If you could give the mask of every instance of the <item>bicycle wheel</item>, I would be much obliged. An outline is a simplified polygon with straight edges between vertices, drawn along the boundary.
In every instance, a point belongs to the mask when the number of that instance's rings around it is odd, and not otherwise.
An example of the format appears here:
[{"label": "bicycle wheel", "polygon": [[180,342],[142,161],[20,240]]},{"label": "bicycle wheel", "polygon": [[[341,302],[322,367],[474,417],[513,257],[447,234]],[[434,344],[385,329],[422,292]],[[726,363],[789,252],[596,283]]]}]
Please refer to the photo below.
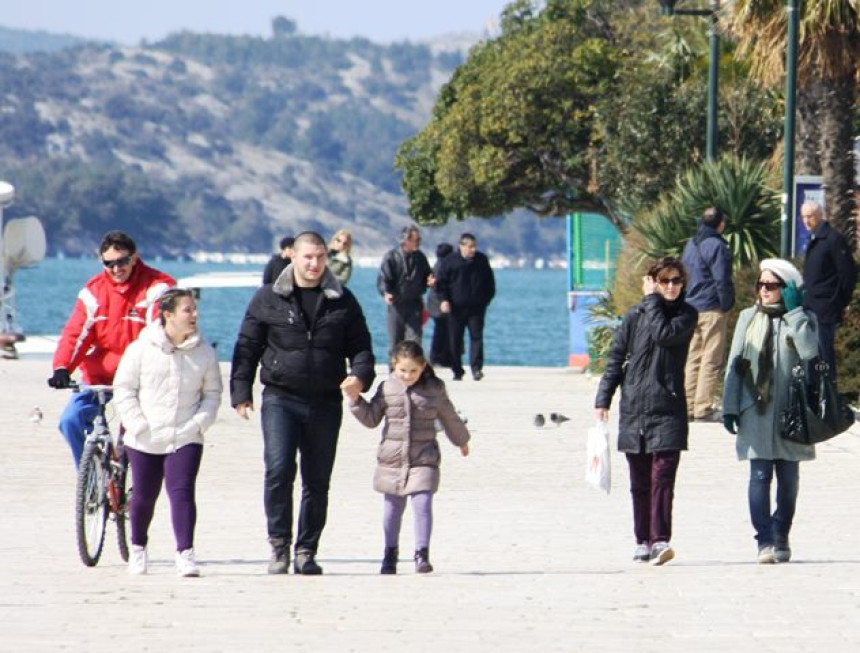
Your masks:
[{"label": "bicycle wheel", "polygon": [[79,467],[76,491],[76,504],[75,508],[77,544],[80,558],[86,566],[94,566],[98,563],[103,547],[108,512],[107,489],[108,470],[104,467],[103,448],[97,443],[88,443],[85,447]]},{"label": "bicycle wheel", "polygon": [[127,531],[131,497],[131,472],[127,458],[124,454],[121,460],[114,462],[114,471],[112,478],[117,495],[117,508],[114,514],[117,528],[117,543],[122,560],[128,563],[129,553],[129,547]]}]

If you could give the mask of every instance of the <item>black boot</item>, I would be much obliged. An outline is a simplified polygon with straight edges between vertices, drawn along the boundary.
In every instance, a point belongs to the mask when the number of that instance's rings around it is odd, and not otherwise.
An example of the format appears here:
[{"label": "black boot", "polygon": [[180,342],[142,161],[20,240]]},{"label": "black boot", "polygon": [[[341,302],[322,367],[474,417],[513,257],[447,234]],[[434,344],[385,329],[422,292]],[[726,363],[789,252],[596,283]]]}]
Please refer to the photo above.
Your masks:
[{"label": "black boot", "polygon": [[268,574],[287,574],[289,565],[289,544],[284,538],[269,538],[269,542],[271,546],[272,551],[268,569]]},{"label": "black boot", "polygon": [[315,553],[307,550],[300,550],[295,552],[294,569],[294,573],[301,575],[322,575],[323,569],[319,566],[315,560]]},{"label": "black boot", "polygon": [[417,573],[429,573],[433,571],[433,568],[429,560],[429,548],[423,548],[416,551],[414,556],[415,562],[415,568]]},{"label": "black boot", "polygon": [[387,575],[396,574],[396,570],[398,559],[399,549],[396,547],[386,547],[384,551],[384,555],[380,572],[380,574]]}]

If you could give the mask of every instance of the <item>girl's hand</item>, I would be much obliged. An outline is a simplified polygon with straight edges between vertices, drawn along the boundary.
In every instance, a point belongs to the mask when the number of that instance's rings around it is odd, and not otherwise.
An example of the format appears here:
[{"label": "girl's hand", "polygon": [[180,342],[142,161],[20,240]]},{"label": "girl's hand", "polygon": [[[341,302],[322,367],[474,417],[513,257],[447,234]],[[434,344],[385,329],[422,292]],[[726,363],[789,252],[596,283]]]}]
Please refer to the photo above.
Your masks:
[{"label": "girl's hand", "polygon": [[361,381],[356,376],[347,376],[341,384],[340,388],[351,402],[355,402],[360,396],[362,385]]},{"label": "girl's hand", "polygon": [[459,447],[462,455],[463,456],[465,457],[469,455],[470,450],[468,444],[465,444]]},{"label": "girl's hand", "polygon": [[595,408],[595,416],[598,422],[604,422],[608,421],[609,415],[609,410],[606,408]]}]

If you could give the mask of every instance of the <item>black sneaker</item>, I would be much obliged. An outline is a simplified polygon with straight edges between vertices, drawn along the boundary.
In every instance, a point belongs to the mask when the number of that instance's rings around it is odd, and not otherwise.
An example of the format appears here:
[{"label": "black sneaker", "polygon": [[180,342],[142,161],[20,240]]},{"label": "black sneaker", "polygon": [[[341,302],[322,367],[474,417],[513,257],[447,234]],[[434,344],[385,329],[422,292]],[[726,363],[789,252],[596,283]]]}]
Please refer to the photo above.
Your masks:
[{"label": "black sneaker", "polygon": [[473,370],[472,373],[473,378],[475,381],[479,381],[484,377],[484,373],[480,370]]},{"label": "black sneaker", "polygon": [[306,551],[296,552],[294,563],[294,573],[302,575],[320,575],[323,573],[323,569],[316,563],[314,553]]}]

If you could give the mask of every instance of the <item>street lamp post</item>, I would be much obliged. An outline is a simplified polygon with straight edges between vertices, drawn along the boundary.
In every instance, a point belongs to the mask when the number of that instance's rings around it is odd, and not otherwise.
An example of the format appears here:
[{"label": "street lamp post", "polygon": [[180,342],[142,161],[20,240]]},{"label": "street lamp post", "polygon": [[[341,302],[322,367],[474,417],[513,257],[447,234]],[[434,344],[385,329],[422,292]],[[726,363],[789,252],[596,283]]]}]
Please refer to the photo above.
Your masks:
[{"label": "street lamp post", "polygon": [[720,6],[719,0],[710,0],[710,9],[691,9],[675,8],[676,0],[659,0],[662,14],[668,16],[679,15],[705,16],[710,18],[709,39],[709,71],[706,148],[706,157],[708,161],[712,161],[716,158],[717,152],[718,131],[717,126],[717,111],[719,52],[718,16]]},{"label": "street lamp post", "polygon": [[780,256],[787,259],[790,255],[794,216],[794,190],[793,186],[794,170],[795,146],[796,86],[797,72],[797,47],[799,28],[798,0],[788,0],[788,13],[786,59],[786,103],[784,123],[784,153],[783,210],[781,218],[780,243]]}]

